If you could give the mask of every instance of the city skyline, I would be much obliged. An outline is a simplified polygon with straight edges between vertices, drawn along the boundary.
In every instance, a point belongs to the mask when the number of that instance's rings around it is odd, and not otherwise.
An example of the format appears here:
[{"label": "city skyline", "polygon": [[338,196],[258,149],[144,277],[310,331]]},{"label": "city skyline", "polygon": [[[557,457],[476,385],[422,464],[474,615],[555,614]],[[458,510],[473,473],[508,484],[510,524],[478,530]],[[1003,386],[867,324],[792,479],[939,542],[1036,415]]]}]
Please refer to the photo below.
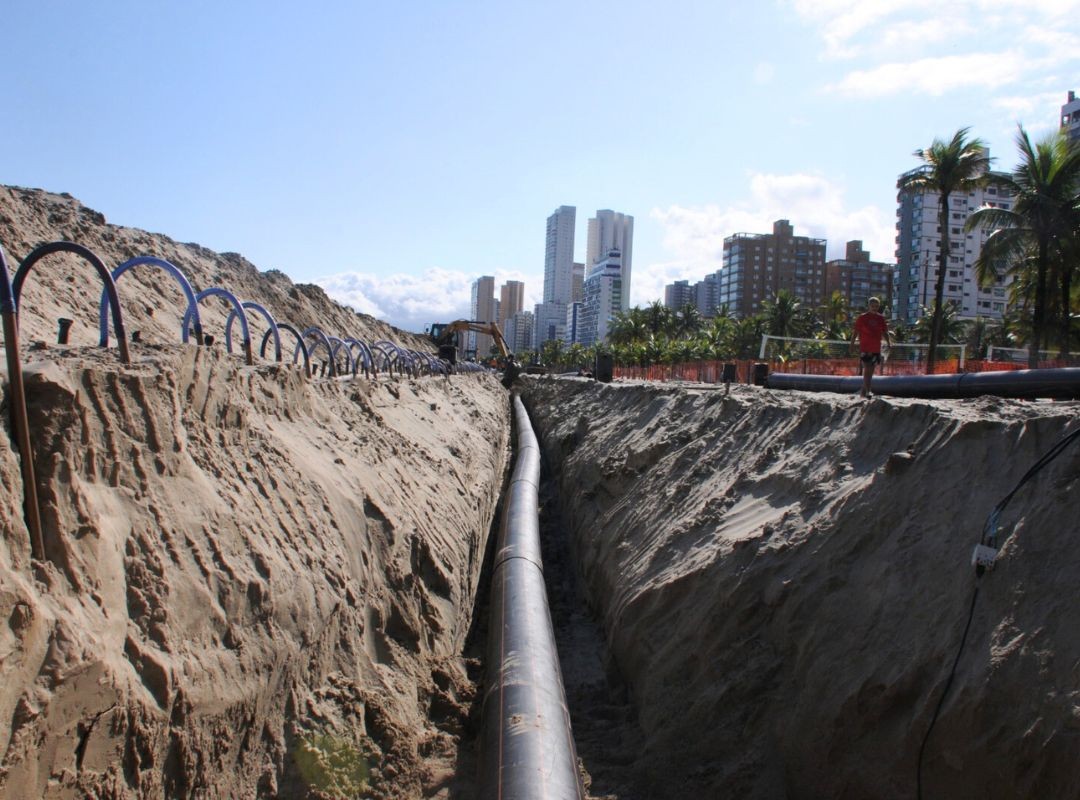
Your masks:
[{"label": "city skyline", "polygon": [[[664,286],[679,278],[700,279],[719,268],[723,238],[786,218],[805,234],[829,241],[828,259],[842,257],[844,242],[858,238],[877,256],[891,259],[897,176],[918,165],[911,152],[964,126],[989,144],[999,170],[1013,167],[1017,121],[1037,139],[1057,125],[1080,60],[1079,0],[929,3],[783,0],[754,5],[677,0],[665,7],[605,2],[534,7],[472,3],[399,7],[329,2],[315,11],[250,3],[145,8],[116,0],[69,8],[15,0],[8,10],[9,76],[0,91],[13,122],[0,130],[0,145],[9,155],[0,182],[70,193],[115,222],[247,257],[262,270],[279,269],[298,282],[317,282],[334,298],[410,330],[467,315],[472,282],[480,275],[525,282],[524,308],[541,301],[543,270],[542,218],[569,199],[581,210],[618,209],[635,219],[631,306],[662,298]],[[597,70],[580,61],[600,28],[620,46],[618,69]],[[118,44],[155,47],[149,60],[110,56]],[[586,262],[586,237],[578,233],[573,261]]]}]

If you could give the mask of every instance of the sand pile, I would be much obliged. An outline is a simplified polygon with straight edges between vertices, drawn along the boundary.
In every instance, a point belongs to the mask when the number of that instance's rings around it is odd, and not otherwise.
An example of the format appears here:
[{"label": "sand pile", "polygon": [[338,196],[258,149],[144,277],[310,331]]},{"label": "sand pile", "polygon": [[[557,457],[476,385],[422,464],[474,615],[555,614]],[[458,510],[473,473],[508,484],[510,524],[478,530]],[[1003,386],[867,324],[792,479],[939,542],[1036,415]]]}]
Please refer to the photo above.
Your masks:
[{"label": "sand pile", "polygon": [[[49,256],[30,275],[20,309],[20,328],[48,564],[32,566],[22,508],[22,481],[9,434],[0,438],[0,518],[0,717],[0,797],[324,797],[341,796],[404,797],[467,796],[471,773],[456,781],[474,685],[461,651],[471,622],[485,544],[503,478],[509,427],[506,391],[492,378],[477,376],[382,381],[308,381],[297,368],[260,361],[252,368],[222,351],[225,304],[213,298],[202,305],[204,329],[219,341],[213,348],[177,345],[185,300],[175,281],[160,269],[134,269],[118,282],[127,328],[143,332],[130,366],[120,365],[116,350],[96,349],[100,285],[91,265],[70,256]],[[319,287],[295,285],[281,273],[261,273],[237,254],[218,254],[159,235],[113,225],[69,196],[0,186],[0,239],[12,268],[39,243],[66,239],[91,248],[112,268],[132,256],[152,255],[175,263],[198,290],[217,285],[266,306],[279,321],[427,350],[431,343],[334,304]],[[60,316],[76,319],[68,348],[52,346]]]},{"label": "sand pile", "polygon": [[[969,559],[986,517],[1036,460],[1079,422],[1080,404],[1051,402],[872,400],[735,387],[728,399],[719,391],[543,379],[531,381],[525,396],[555,476],[591,603],[603,622],[616,664],[631,688],[646,743],[633,768],[649,797],[876,798],[915,797],[917,753],[960,642],[976,581]],[[1073,446],[1016,495],[1002,521],[1005,540],[996,569],[982,578],[970,635],[952,690],[926,750],[924,796],[957,798],[1080,797],[1080,592],[1080,446]]]},{"label": "sand pile", "polygon": [[[460,653],[469,626],[486,539],[501,485],[507,450],[508,415],[505,390],[490,376],[459,376],[384,383],[308,381],[296,367],[253,366],[205,347],[135,345],[132,367],[120,367],[112,350],[74,349],[26,365],[27,385],[49,564],[31,569],[16,460],[7,437],[0,437],[4,540],[0,552],[0,714],[11,725],[0,728],[0,797],[174,797],[341,796],[370,768],[368,797],[432,797],[451,780],[473,689]],[[319,784],[340,794],[308,791]]]},{"label": "sand pile", "polygon": [[[196,292],[216,286],[234,293],[241,301],[254,301],[266,307],[278,322],[286,322],[300,329],[316,324],[332,335],[351,335],[369,343],[386,338],[404,347],[432,351],[431,342],[333,302],[319,286],[295,283],[275,269],[262,272],[236,252],[219,254],[195,244],[181,244],[164,235],[106,223],[104,215],[85,206],[69,195],[0,185],[0,238],[12,276],[20,261],[40,244],[64,239],[88,247],[102,259],[110,271],[132,257],[151,256],[171,262],[185,274]],[[20,340],[56,342],[58,317],[74,318],[69,340],[74,344],[96,344],[102,286],[88,262],[68,254],[53,254],[36,264],[25,286],[20,311]],[[118,286],[127,331],[140,331],[145,341],[172,343],[179,340],[186,301],[177,283],[163,269],[139,266],[120,277]],[[209,298],[199,305],[204,331],[223,343],[228,307],[221,298]],[[251,313],[252,338],[257,349],[267,326]],[[239,327],[232,334],[239,340]]]}]

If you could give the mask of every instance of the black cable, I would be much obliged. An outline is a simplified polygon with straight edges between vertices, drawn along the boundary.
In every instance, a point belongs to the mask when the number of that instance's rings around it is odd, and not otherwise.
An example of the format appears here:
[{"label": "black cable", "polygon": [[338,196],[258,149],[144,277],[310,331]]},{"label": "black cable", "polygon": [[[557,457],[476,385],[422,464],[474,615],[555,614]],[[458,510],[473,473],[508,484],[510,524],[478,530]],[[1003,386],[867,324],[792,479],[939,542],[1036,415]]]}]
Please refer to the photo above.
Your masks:
[{"label": "black cable", "polygon": [[925,749],[944,703],[953,682],[972,622],[979,590],[979,585],[977,581],[972,598],[967,621],[962,636],[960,644],[949,675],[919,749],[917,772],[917,800],[922,800],[922,771]]},{"label": "black cable", "polygon": [[1021,487],[1043,468],[1056,458],[1070,444],[1080,436],[1080,428],[1060,440],[1029,469],[1013,489],[993,510],[989,516],[983,530],[982,543],[992,545],[995,539],[998,519],[1013,497]]},{"label": "black cable", "polygon": [[[1016,485],[994,508],[988,517],[983,529],[980,544],[992,546],[996,543],[998,522],[1001,514],[1020,488],[1057,457],[1074,441],[1080,438],[1080,428],[1060,440],[1029,469]],[[917,799],[922,800],[922,773],[925,749],[955,677],[958,665],[965,646],[972,622],[979,590],[979,582],[986,569],[980,565],[976,569],[976,581],[968,616],[954,662],[919,749],[917,767]]]}]

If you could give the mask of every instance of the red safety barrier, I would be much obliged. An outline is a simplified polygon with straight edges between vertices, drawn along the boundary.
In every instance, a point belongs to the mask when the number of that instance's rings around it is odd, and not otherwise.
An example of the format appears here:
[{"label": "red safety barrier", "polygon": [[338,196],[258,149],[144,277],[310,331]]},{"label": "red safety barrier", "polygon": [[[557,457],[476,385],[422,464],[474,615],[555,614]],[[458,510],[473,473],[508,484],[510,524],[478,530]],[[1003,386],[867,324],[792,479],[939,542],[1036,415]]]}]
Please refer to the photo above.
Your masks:
[{"label": "red safety barrier", "polygon": [[[614,368],[614,378],[660,382],[680,381],[716,384],[721,382],[724,363],[736,363],[738,383],[749,383],[753,365],[762,362],[755,360],[724,361],[705,360],[668,365],[661,364],[644,367],[620,366]],[[841,358],[837,359],[794,359],[787,361],[773,360],[768,362],[770,372],[816,375],[854,376],[859,374],[857,358]],[[1020,370],[1029,369],[1025,363],[967,359],[961,371],[958,358],[939,360],[931,374],[955,374],[960,373]],[[876,375],[927,375],[925,362],[887,361],[875,370]],[[1038,369],[1051,369],[1077,366],[1076,360],[1040,360]]]}]

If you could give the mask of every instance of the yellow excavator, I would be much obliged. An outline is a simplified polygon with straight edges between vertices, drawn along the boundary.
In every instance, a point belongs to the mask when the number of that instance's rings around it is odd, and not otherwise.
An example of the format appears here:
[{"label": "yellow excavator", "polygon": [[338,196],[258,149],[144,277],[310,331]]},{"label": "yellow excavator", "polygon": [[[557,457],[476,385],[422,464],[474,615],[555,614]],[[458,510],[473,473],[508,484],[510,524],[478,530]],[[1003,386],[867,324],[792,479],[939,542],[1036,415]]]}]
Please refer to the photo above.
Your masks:
[{"label": "yellow excavator", "polygon": [[[477,321],[461,319],[448,323],[435,323],[431,325],[430,335],[438,350],[438,357],[447,361],[451,364],[456,364],[458,358],[457,337],[459,333],[474,332],[491,336],[500,354],[499,366],[504,372],[503,383],[509,387],[520,372],[520,368],[509,349],[500,328],[495,322]],[[478,361],[483,359],[477,354]]]}]

